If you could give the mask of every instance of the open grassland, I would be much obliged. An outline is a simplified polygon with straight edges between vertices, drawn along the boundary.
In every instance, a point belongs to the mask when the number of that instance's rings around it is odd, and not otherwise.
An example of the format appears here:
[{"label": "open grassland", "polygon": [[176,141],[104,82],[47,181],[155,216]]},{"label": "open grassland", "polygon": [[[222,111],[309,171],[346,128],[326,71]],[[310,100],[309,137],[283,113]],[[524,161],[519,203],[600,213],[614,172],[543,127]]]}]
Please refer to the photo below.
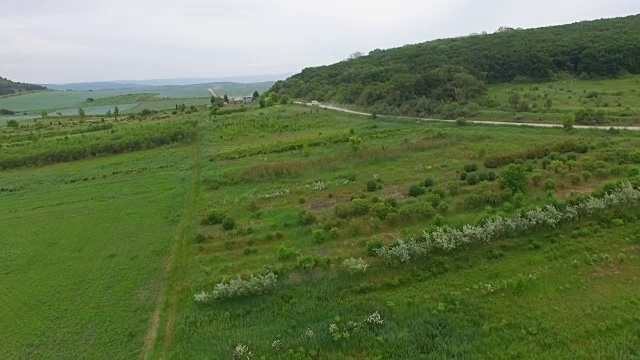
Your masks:
[{"label": "open grassland", "polygon": [[[609,123],[635,125],[640,124],[640,76],[635,75],[616,79],[597,80],[567,79],[546,83],[504,84],[492,85],[488,87],[487,96],[492,109],[481,110],[477,118],[496,120],[503,119],[562,123],[569,116],[578,110],[585,108],[591,108],[602,111]],[[514,104],[510,99],[515,93],[519,99],[518,104]]]},{"label": "open grassland", "polygon": [[[2,328],[11,345],[5,358],[104,358],[185,359],[264,359],[585,358],[632,358],[640,356],[637,345],[640,340],[640,289],[635,285],[640,274],[639,198],[636,187],[640,184],[640,134],[628,131],[565,131],[558,129],[429,123],[382,117],[375,119],[304,106],[286,105],[215,116],[202,111],[177,111],[84,123],[67,118],[59,124],[28,124],[0,131],[0,159],[24,159],[24,154],[39,154],[38,161],[0,172],[0,213],[9,221],[2,269],[13,298],[6,297],[8,325]],[[538,219],[534,225],[467,243],[433,242],[433,235],[464,227],[469,234],[524,215]],[[151,135],[184,130],[191,136],[129,149],[130,153],[84,151],[80,160],[48,156],[63,150],[120,144],[147,144]],[[544,219],[590,207],[551,225]],[[19,322],[16,314],[40,311],[39,315]],[[629,196],[609,207],[617,193]],[[42,301],[34,292],[57,294]]]},{"label": "open grassland", "polygon": [[[459,227],[499,216],[513,217],[530,208],[552,204],[559,208],[614,181],[638,177],[637,162],[620,158],[634,152],[639,139],[635,133],[565,132],[561,130],[415,123],[338,114],[310,108],[288,107],[216,118],[203,127],[202,180],[202,223],[217,223],[224,218],[234,219],[233,226],[203,224],[187,239],[190,260],[176,280],[182,287],[174,292],[179,300],[171,335],[159,338],[154,355],[180,359],[241,356],[245,347],[257,357],[290,359],[393,358],[553,358],[584,357],[595,352],[612,357],[637,357],[638,318],[631,309],[640,301],[640,290],[632,285],[638,275],[637,205],[553,229],[542,229],[520,236],[447,252],[439,251],[394,267],[371,254],[371,247],[394,244],[397,239],[421,239],[423,231],[441,226]],[[268,270],[278,274],[277,288],[268,294],[217,300],[205,296],[202,304],[192,297],[204,291],[213,294],[216,285],[248,273],[265,274]],[[512,161],[526,173],[524,194],[500,189],[500,177]],[[365,274],[351,274],[343,262],[351,257],[363,259],[370,267]],[[465,167],[476,164],[466,177],[498,177],[475,185],[460,180]],[[412,184],[422,184],[423,195],[410,196]],[[364,139],[355,152],[350,137]],[[377,311],[383,323],[371,318]]]},{"label": "open grassland", "polygon": [[174,147],[94,160],[49,166],[41,169],[25,169],[0,173],[0,222],[2,230],[0,245],[0,316],[2,320],[0,357],[4,359],[98,359],[106,357],[113,359],[134,359],[138,357],[158,297],[163,288],[164,264],[186,201],[192,170],[184,164],[190,160],[190,147]]}]

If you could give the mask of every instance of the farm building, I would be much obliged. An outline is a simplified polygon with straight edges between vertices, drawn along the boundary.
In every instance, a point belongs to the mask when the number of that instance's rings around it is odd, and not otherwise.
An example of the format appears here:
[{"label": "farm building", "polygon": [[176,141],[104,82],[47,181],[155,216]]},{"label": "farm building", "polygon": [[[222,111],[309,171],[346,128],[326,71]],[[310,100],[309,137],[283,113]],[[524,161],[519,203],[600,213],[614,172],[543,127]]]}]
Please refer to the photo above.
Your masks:
[{"label": "farm building", "polygon": [[251,96],[246,96],[242,99],[244,99],[244,103],[247,104],[254,102],[253,101],[253,97]]}]

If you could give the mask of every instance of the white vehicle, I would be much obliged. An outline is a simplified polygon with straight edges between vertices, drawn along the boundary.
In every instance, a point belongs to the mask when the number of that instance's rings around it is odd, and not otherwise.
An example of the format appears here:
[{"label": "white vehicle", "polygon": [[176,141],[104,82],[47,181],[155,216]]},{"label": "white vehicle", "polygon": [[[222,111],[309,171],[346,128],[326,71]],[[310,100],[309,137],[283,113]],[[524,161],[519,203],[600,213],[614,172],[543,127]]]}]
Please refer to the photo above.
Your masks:
[{"label": "white vehicle", "polygon": [[314,100],[312,102],[311,100],[311,105],[314,106],[320,106],[320,103],[318,101]]}]

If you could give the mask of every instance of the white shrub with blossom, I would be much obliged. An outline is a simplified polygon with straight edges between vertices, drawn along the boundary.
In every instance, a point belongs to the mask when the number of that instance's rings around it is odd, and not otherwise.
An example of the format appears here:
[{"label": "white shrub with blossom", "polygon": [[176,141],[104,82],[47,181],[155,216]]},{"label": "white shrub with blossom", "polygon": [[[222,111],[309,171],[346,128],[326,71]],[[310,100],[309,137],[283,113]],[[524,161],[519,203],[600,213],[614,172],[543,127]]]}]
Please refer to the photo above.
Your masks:
[{"label": "white shrub with blossom", "polygon": [[364,273],[369,266],[362,258],[356,259],[352,257],[349,259],[345,259],[343,262],[343,266],[352,274],[360,272],[360,273]]},{"label": "white shrub with blossom", "polygon": [[385,260],[389,265],[396,265],[400,263],[407,263],[411,258],[424,255],[433,249],[449,251],[470,243],[487,242],[524,233],[528,231],[545,228],[554,228],[565,222],[571,221],[584,216],[590,216],[597,212],[623,205],[637,204],[640,200],[640,190],[636,189],[629,183],[625,182],[613,191],[600,198],[591,197],[575,206],[567,206],[562,212],[551,205],[531,210],[522,215],[510,218],[500,217],[488,220],[481,225],[465,225],[459,229],[440,227],[430,233],[425,231],[419,243],[412,239],[407,242],[400,240],[390,247],[385,247],[378,249],[377,254]]},{"label": "white shrub with blossom", "polygon": [[276,287],[277,281],[277,277],[274,273],[270,272],[265,275],[253,275],[252,273],[248,279],[244,279],[239,276],[238,277],[227,282],[223,282],[216,285],[212,293],[208,293],[204,292],[194,295],[195,301],[203,303],[214,299],[218,300],[235,298],[253,295],[260,295],[271,291]]},{"label": "white shrub with blossom", "polygon": [[252,353],[246,345],[238,344],[235,348],[233,353],[233,357],[234,359],[243,360],[249,360],[253,358],[253,354]]}]

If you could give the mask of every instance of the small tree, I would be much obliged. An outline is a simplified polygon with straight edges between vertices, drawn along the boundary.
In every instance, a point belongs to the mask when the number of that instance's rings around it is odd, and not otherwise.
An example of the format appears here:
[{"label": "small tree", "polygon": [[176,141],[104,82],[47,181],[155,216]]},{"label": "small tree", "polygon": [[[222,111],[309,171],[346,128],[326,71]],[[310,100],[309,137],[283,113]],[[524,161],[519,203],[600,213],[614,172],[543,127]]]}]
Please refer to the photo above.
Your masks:
[{"label": "small tree", "polygon": [[47,112],[46,111],[42,111],[41,114],[41,116],[43,120],[46,119],[47,115]]},{"label": "small tree", "polygon": [[354,136],[351,136],[349,139],[350,147],[353,152],[357,152],[360,148],[362,142],[362,138]]},{"label": "small tree", "polygon": [[501,173],[500,179],[500,185],[502,189],[510,189],[514,193],[521,192],[526,192],[528,185],[527,173],[525,167],[521,165],[511,164]]},{"label": "small tree", "polygon": [[257,90],[255,91],[254,92],[252,96],[252,98],[254,101],[259,98],[260,95],[258,91]]},{"label": "small tree", "polygon": [[78,110],[78,114],[80,118],[84,118],[85,116],[85,112],[83,108],[79,108]]},{"label": "small tree", "polygon": [[226,103],[229,103],[229,99],[227,95],[228,94],[225,94],[223,100],[224,98],[224,102]]},{"label": "small tree", "polygon": [[117,118],[119,114],[119,110],[118,106],[115,106],[114,111],[113,113],[116,119],[117,119]]},{"label": "small tree", "polygon": [[288,96],[286,95],[282,95],[280,98],[280,104],[283,105],[287,105],[290,101]]},{"label": "small tree", "polygon": [[13,128],[17,128],[19,124],[18,123],[16,120],[10,120],[6,122],[7,126]]},{"label": "small tree", "polygon": [[266,102],[265,98],[262,98],[262,96],[259,100],[259,104],[260,108],[265,108],[266,106]]}]

